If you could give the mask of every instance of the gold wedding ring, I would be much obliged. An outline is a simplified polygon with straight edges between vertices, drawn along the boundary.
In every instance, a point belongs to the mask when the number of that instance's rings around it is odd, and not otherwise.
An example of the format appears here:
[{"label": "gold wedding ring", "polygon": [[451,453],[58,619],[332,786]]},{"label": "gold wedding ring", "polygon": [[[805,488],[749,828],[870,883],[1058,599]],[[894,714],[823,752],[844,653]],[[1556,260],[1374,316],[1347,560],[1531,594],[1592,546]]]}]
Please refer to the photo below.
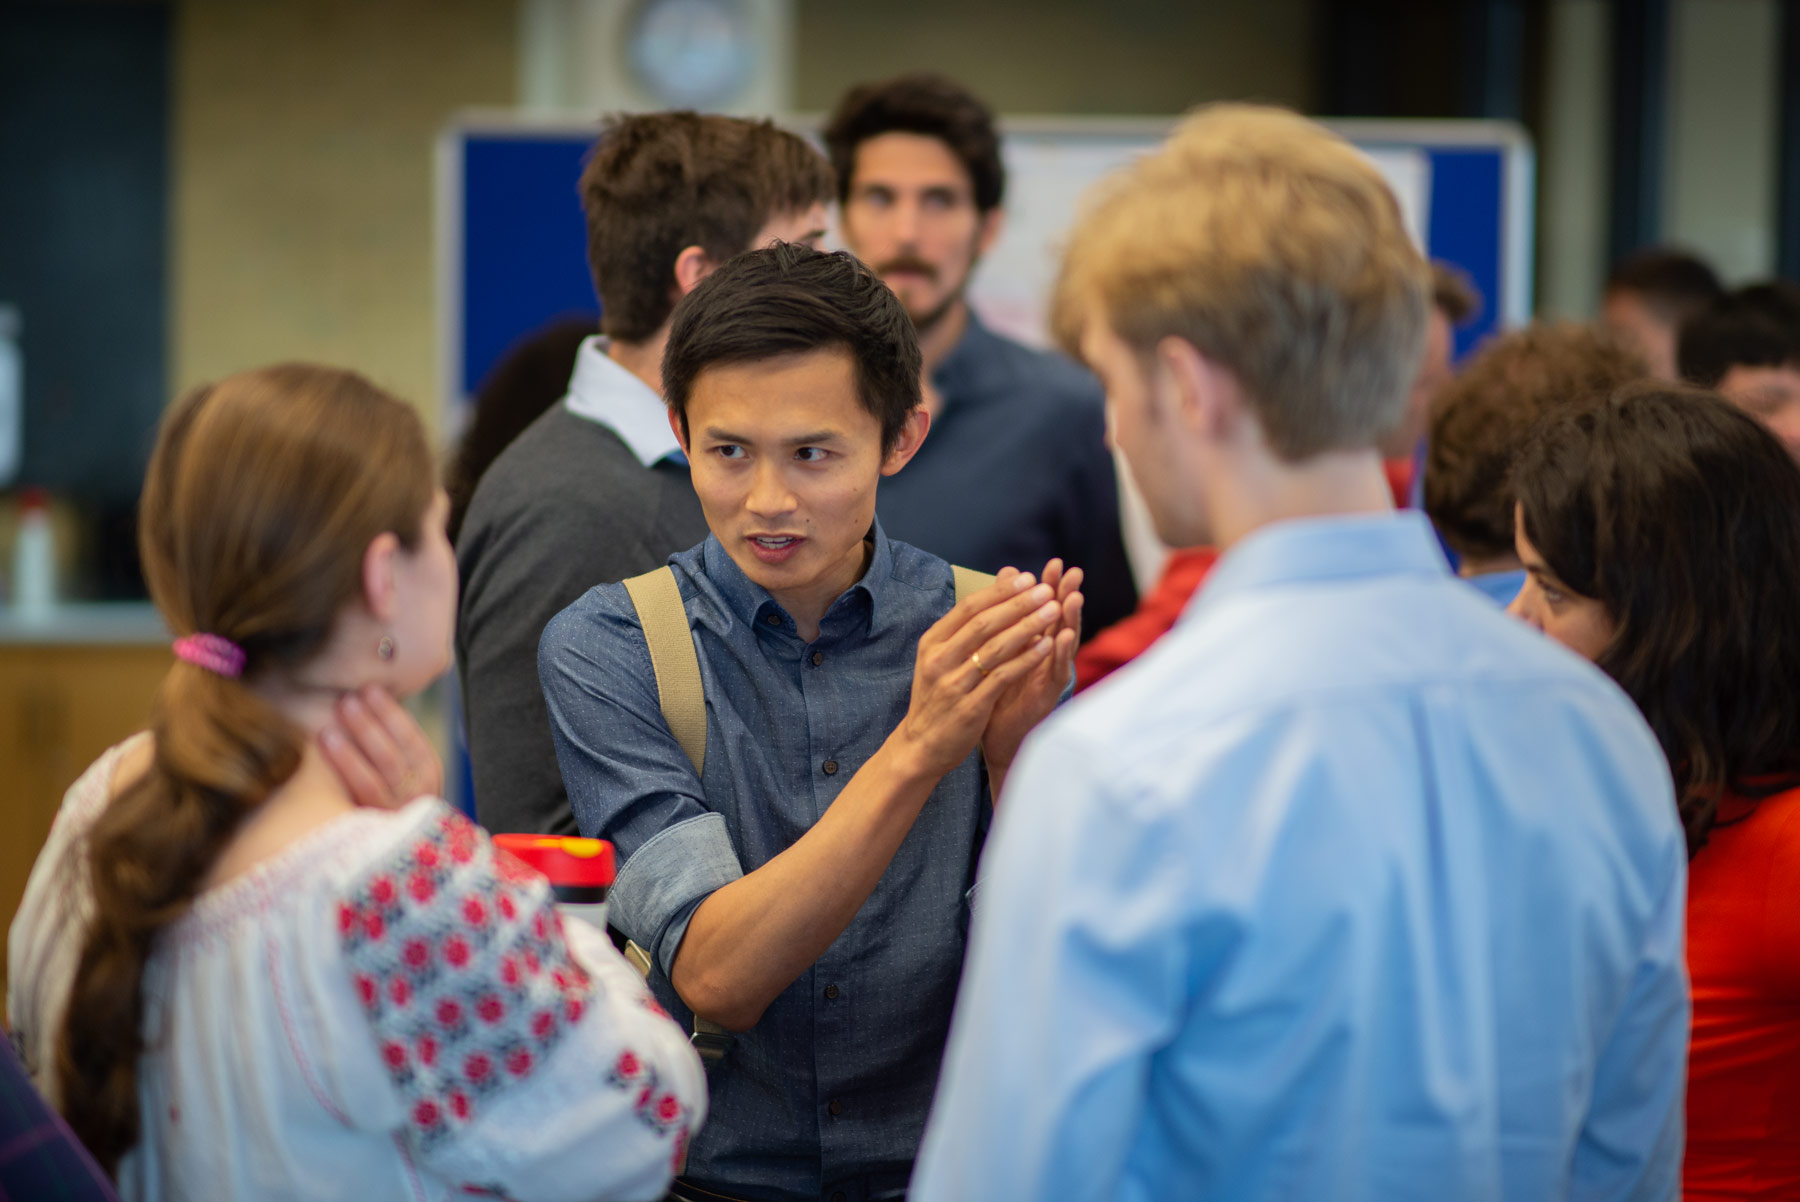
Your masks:
[{"label": "gold wedding ring", "polygon": [[971,655],[971,662],[977,669],[984,678],[990,670],[981,663],[978,650]]}]

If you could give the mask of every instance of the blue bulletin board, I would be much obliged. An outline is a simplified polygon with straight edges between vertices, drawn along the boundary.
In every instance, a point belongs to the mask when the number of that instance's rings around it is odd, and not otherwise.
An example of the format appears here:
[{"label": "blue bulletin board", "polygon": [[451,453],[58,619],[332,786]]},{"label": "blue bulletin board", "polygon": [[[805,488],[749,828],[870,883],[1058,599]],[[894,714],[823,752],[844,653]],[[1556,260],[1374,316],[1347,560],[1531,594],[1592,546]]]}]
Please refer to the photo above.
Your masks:
[{"label": "blue bulletin board", "polygon": [[[593,121],[530,121],[503,113],[466,115],[443,133],[438,147],[439,338],[447,431],[457,429],[467,398],[514,340],[561,316],[599,313],[586,265],[586,236],[576,184],[598,126]],[[1455,334],[1458,357],[1493,330],[1528,321],[1533,307],[1534,155],[1527,135],[1513,123],[1484,121],[1348,121],[1327,123],[1370,154],[1395,186],[1414,231],[1430,255],[1466,270],[1485,301],[1481,314]],[[1005,121],[1008,186],[1006,233],[978,274],[970,297],[992,324],[1027,340],[1041,340],[1041,304],[1055,269],[1055,243],[1075,213],[1079,197],[1097,177],[1157,144],[1172,125],[1168,119],[1009,118]]]}]

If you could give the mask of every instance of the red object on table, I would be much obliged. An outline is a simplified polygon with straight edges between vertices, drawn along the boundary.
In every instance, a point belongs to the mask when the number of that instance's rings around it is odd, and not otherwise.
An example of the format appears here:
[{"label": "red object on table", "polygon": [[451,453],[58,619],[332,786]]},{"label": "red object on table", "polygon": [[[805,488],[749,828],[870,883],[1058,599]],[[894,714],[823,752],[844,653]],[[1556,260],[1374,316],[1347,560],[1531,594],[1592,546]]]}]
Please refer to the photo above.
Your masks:
[{"label": "red object on table", "polygon": [[493,837],[495,844],[546,876],[555,886],[592,887],[611,887],[615,878],[615,853],[611,843],[603,840],[565,836],[548,836],[521,834],[498,834]]}]

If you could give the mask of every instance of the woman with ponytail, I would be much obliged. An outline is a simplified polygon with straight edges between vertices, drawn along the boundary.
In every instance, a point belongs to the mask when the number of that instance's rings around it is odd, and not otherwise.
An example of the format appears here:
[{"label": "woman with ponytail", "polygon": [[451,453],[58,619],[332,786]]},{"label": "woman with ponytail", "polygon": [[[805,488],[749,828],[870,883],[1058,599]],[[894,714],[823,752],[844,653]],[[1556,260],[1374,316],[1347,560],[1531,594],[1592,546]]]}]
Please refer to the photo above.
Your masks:
[{"label": "woman with ponytail", "polygon": [[445,1198],[482,1190],[518,1198],[659,1197],[706,1105],[696,1056],[599,931],[558,921],[545,884],[434,796],[389,809],[358,808],[320,749],[340,699],[415,693],[446,668],[458,581],[425,434],[412,409],[349,372],[289,364],[241,374],[180,399],[165,417],[141,498],[140,547],[151,594],[177,638],[176,659],[155,701],[151,729],[104,754],[69,791],[11,931],[9,1011],[37,1081],[129,1199]]},{"label": "woman with ponytail", "polygon": [[1683,1196],[1691,1202],[1800,1196],[1800,468],[1759,422],[1713,394],[1659,385],[1632,385],[1599,405],[1562,414],[1538,430],[1514,467],[1517,550],[1529,575],[1510,611],[1598,664],[1634,699],[1659,739],[1673,776],[1690,852],[1686,947],[1693,1001]]}]

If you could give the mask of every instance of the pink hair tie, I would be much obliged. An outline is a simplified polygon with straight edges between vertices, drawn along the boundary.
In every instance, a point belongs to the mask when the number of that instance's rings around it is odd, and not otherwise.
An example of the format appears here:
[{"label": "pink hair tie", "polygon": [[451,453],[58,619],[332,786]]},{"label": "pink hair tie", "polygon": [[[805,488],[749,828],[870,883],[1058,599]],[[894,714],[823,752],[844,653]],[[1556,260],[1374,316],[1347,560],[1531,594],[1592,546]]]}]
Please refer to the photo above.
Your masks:
[{"label": "pink hair tie", "polygon": [[245,653],[242,648],[223,637],[207,633],[195,633],[176,640],[173,645],[174,654],[180,659],[228,678],[240,677],[245,664]]}]

